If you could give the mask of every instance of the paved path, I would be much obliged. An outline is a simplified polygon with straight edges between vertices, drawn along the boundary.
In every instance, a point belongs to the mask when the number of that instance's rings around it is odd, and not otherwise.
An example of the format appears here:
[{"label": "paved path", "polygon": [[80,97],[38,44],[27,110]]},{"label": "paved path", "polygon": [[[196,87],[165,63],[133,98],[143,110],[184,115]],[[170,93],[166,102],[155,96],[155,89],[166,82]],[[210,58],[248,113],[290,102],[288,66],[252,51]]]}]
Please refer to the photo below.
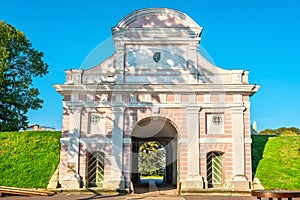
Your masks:
[{"label": "paved path", "polygon": [[[35,196],[36,197],[14,196],[0,197],[1,200],[41,200],[90,200],[94,199],[113,200],[256,200],[256,197],[246,196],[212,196],[196,195],[190,196],[180,195],[182,196],[176,195],[176,189],[174,186],[165,184],[161,185],[162,184],[156,184],[156,182],[150,179],[149,182],[138,185],[135,186],[135,194],[131,195],[109,195],[87,194],[72,194],[62,193],[47,197]],[[300,200],[300,198],[295,198],[292,200]]]},{"label": "paved path", "polygon": [[33,197],[15,196],[1,197],[1,200],[41,200],[90,200],[94,199],[113,200],[256,200],[256,198],[252,197],[234,197],[212,196],[180,196],[158,195],[154,195],[156,196],[148,195],[137,195],[115,196],[106,196],[86,194],[82,195],[68,194],[55,194],[57,195],[47,197],[43,197],[37,196]]}]

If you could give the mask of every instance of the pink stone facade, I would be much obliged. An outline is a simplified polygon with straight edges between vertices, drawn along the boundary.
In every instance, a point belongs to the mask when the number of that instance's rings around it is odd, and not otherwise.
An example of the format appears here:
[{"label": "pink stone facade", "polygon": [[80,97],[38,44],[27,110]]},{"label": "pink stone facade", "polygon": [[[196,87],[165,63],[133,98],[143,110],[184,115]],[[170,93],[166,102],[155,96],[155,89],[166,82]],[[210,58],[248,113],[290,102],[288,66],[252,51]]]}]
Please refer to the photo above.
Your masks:
[{"label": "pink stone facade", "polygon": [[[259,86],[248,83],[248,71],[240,70],[224,70],[213,65],[197,52],[202,28],[184,13],[170,9],[154,8],[136,11],[123,19],[112,29],[116,53],[97,66],[87,70],[66,70],[66,83],[54,86],[57,91],[64,96],[63,103],[63,120],[61,144],[61,152],[59,174],[62,187],[68,189],[90,187],[93,179],[92,163],[96,160],[101,163],[98,187],[105,189],[129,189],[130,183],[138,181],[134,178],[136,172],[136,149],[145,141],[164,141],[166,146],[168,168],[165,176],[169,176],[170,183],[182,182],[182,190],[191,191],[207,189],[214,187],[225,189],[250,190],[252,180],[250,122],[250,105],[249,98],[258,90]],[[153,61],[152,54],[159,52],[161,56],[159,62]],[[213,180],[209,174],[214,174],[220,176],[220,180]],[[156,128],[161,124],[160,130]],[[222,167],[217,168],[217,164]]]}]

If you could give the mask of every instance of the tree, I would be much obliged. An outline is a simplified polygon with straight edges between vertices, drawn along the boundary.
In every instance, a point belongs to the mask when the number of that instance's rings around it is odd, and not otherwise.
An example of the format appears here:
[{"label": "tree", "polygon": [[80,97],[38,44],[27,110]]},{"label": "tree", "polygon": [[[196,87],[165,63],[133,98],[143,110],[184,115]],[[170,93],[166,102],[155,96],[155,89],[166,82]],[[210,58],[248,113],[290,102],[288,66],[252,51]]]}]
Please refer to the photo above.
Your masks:
[{"label": "tree", "polygon": [[139,173],[144,176],[155,175],[161,175],[163,174],[163,170],[165,166],[165,150],[163,146],[160,143],[156,142],[146,142],[140,147],[139,152]]},{"label": "tree", "polygon": [[276,130],[270,129],[266,129],[264,130],[259,132],[260,135],[276,135],[277,134]]},{"label": "tree", "polygon": [[295,132],[291,130],[286,130],[282,132],[281,135],[284,136],[297,136],[298,135],[297,132]]},{"label": "tree", "polygon": [[38,98],[39,92],[37,88],[33,87],[33,77],[42,77],[48,73],[48,66],[42,59],[44,53],[35,50],[29,40],[25,37],[24,33],[18,30],[4,21],[0,21],[0,131],[16,131],[23,127],[27,126],[28,122],[27,112],[31,109],[35,110],[41,108],[43,101]]},{"label": "tree", "polygon": [[260,132],[259,134],[262,135],[300,135],[300,129],[299,129],[295,127],[285,128],[287,127],[279,127],[281,128],[273,129],[266,129]]}]

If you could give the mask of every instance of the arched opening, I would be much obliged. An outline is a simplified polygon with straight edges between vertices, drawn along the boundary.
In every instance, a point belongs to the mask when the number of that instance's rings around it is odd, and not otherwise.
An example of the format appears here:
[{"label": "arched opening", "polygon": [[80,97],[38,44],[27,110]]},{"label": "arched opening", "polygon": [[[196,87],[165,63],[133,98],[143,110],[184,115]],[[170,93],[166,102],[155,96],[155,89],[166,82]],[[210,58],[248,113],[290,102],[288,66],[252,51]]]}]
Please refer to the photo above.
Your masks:
[{"label": "arched opening", "polygon": [[102,152],[100,152],[96,151],[98,152],[89,153],[88,156],[88,186],[91,187],[103,187],[104,175],[104,159],[105,161],[104,153]]},{"label": "arched opening", "polygon": [[223,153],[221,152],[215,151],[211,151],[213,152],[209,152],[206,157],[207,161],[207,178],[208,188],[217,188],[222,187],[223,181]]},{"label": "arched opening", "polygon": [[[161,181],[164,183],[177,184],[177,135],[178,133],[175,127],[170,120],[162,117],[149,117],[138,122],[133,130],[132,135],[132,156],[131,179],[132,183],[138,183],[142,180],[140,179],[139,158],[139,151],[142,146],[148,142],[159,143],[164,150],[165,151],[163,180]],[[153,165],[159,166],[158,160],[153,159]]]},{"label": "arched opening", "polygon": [[148,141],[150,142],[146,142],[140,146],[139,150],[138,167],[138,173],[140,176],[140,182],[145,183],[149,181],[150,180],[154,181],[157,183],[161,183],[164,181],[166,165],[166,150],[163,145],[156,141]]}]

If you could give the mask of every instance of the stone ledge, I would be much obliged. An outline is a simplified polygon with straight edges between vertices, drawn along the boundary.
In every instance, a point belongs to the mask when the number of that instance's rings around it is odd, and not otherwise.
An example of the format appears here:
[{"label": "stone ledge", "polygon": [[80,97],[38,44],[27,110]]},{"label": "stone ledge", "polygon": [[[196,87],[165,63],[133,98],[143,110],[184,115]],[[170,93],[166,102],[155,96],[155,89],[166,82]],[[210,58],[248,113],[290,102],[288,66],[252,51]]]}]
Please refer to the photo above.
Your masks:
[{"label": "stone ledge", "polygon": [[192,195],[215,196],[251,196],[251,190],[244,191],[238,190],[229,190],[211,189],[201,189],[189,191],[188,189],[184,189],[186,190],[181,190],[180,195]]},{"label": "stone ledge", "polygon": [[80,194],[99,194],[97,195],[104,194],[112,194],[117,195],[128,194],[130,193],[130,189],[108,189],[96,187],[92,187],[94,188],[88,188],[70,189],[66,189],[60,188],[48,190],[57,193],[63,193]]}]

